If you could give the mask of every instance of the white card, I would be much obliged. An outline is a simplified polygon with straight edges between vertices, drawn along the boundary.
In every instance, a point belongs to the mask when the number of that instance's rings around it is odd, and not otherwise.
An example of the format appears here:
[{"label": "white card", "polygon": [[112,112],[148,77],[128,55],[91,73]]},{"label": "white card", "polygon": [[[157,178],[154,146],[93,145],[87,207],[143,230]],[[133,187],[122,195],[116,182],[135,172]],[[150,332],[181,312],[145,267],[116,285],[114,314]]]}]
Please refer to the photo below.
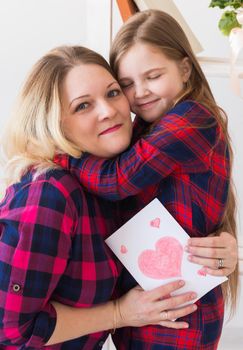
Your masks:
[{"label": "white card", "polygon": [[213,288],[227,280],[227,277],[218,277],[206,275],[201,265],[194,264],[187,260],[188,253],[184,249],[190,237],[160,202],[157,198],[150,203],[107,239],[106,242],[122,263],[133,276],[141,287],[145,290],[148,290],[175,280],[182,279],[186,282],[184,287],[173,293],[178,294],[189,291],[196,292],[199,299]]}]

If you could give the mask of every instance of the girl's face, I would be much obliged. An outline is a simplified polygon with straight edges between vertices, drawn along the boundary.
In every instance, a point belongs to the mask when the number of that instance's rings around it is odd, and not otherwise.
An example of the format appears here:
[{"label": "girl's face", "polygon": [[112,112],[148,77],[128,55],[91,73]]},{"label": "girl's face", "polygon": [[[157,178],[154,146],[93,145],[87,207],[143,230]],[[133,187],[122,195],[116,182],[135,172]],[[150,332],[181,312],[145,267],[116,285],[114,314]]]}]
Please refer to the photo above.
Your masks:
[{"label": "girl's face", "polygon": [[160,119],[171,107],[178,94],[183,91],[184,83],[190,78],[191,67],[187,57],[179,62],[169,59],[156,47],[149,44],[137,43],[128,50],[120,59],[118,74],[119,82],[129,102],[131,110],[148,122],[153,122]]},{"label": "girl's face", "polygon": [[114,156],[125,150],[129,146],[132,133],[132,125],[128,101],[122,92],[118,83],[106,69],[98,65],[92,64],[82,64],[71,69],[64,80],[61,91],[62,109],[62,124],[65,135],[70,140],[82,150],[101,157],[109,158]]}]

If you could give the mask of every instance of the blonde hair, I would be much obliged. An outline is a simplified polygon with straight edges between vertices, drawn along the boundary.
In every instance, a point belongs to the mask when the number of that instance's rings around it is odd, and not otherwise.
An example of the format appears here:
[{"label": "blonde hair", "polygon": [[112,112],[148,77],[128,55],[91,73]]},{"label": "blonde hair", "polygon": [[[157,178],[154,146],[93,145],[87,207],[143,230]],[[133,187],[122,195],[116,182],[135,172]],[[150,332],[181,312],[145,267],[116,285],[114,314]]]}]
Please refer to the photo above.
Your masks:
[{"label": "blonde hair", "polygon": [[[158,10],[148,10],[137,13],[128,19],[118,32],[113,42],[110,53],[110,61],[111,67],[115,73],[116,77],[118,76],[120,60],[129,49],[137,43],[142,43],[154,46],[170,59],[178,62],[186,57],[189,59],[192,69],[190,77],[185,85],[185,90],[174,100],[174,105],[180,101],[187,99],[196,100],[205,106],[212,114],[221,127],[230,153],[230,181],[227,202],[224,217],[218,232],[224,230],[230,232],[236,239],[236,203],[231,174],[232,172],[232,166],[233,154],[227,124],[227,116],[223,110],[217,106],[208,83],[186,36],[181,27],[175,19],[166,13]],[[238,263],[235,270],[229,277],[228,282],[223,285],[223,292],[225,299],[230,305],[232,313],[235,311],[237,297],[238,277]]]},{"label": "blonde hair", "polygon": [[102,56],[95,52],[86,48],[78,46],[61,46],[52,50],[45,55],[34,65],[27,78],[20,93],[11,118],[6,128],[5,135],[2,142],[2,151],[5,163],[4,172],[6,185],[18,182],[24,173],[30,169],[35,169],[35,177],[48,170],[56,167],[53,161],[55,153],[66,153],[75,157],[80,157],[82,152],[78,147],[66,138],[62,129],[61,116],[61,101],[60,94],[61,86],[67,74],[72,68],[81,64],[94,64],[102,66],[113,75],[113,73],[108,63]]}]

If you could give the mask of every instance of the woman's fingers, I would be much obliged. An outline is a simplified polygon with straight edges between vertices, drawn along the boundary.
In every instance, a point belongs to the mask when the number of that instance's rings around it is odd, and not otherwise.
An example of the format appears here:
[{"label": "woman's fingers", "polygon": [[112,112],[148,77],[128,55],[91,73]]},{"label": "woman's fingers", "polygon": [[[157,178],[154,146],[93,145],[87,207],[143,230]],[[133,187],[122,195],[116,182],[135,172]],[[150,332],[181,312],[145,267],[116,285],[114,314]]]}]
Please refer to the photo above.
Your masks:
[{"label": "woman's fingers", "polygon": [[[193,292],[188,292],[186,293],[180,294],[176,296],[171,297],[160,301],[158,304],[158,309],[163,310],[175,309],[176,308],[186,303],[191,302],[197,297],[197,294]],[[174,316],[170,317],[168,318],[170,319],[175,318]],[[180,317],[180,316],[177,315],[176,318]]]},{"label": "woman's fingers", "polygon": [[181,322],[167,321],[162,321],[158,323],[160,325],[168,328],[179,329],[184,329],[189,327],[189,324],[185,322]]},{"label": "woman's fingers", "polygon": [[223,263],[223,268],[219,268],[219,259],[208,259],[195,256],[188,256],[188,260],[195,264],[202,265],[198,268],[202,268],[200,267],[203,266],[205,273],[208,274],[216,276],[226,276],[233,272],[235,267],[235,264],[228,266],[228,259],[222,259]]},{"label": "woman's fingers", "polygon": [[234,268],[230,268],[216,269],[206,268],[208,267],[205,268],[205,273],[215,276],[227,276],[231,274],[234,270]]},{"label": "woman's fingers", "polygon": [[168,296],[171,293],[179,289],[185,285],[185,282],[182,280],[177,280],[164,285],[153,289],[153,290],[147,292],[151,300],[158,300],[163,299],[163,298]]},{"label": "woman's fingers", "polygon": [[[196,306],[192,304],[193,301],[196,297],[196,293],[189,292],[173,296],[169,294],[180,288],[184,285],[183,281],[175,281],[162,286],[161,286],[150,291],[145,291],[138,287],[132,289],[122,297],[119,299],[120,311],[120,317],[119,322],[120,326],[142,326],[148,324],[160,324],[161,321],[173,320],[184,316],[195,311]],[[181,328],[177,324],[175,328]],[[182,305],[190,303],[189,305],[182,306]]]},{"label": "woman's fingers", "polygon": [[221,236],[217,236],[199,237],[201,238],[196,237],[190,238],[188,241],[188,245],[191,246],[206,247],[223,248],[227,247],[228,241],[229,240],[231,241],[232,237],[234,241],[234,237],[228,233],[227,232],[223,232],[219,235]]},{"label": "woman's fingers", "polygon": [[198,257],[211,258],[215,259],[218,258],[226,258],[227,256],[227,249],[224,248],[202,247],[188,246],[184,249],[188,252],[193,255]]},{"label": "woman's fingers", "polygon": [[233,272],[237,263],[238,252],[236,239],[233,236],[226,232],[222,232],[219,236],[208,237],[198,238],[192,238],[188,240],[188,246],[184,249],[191,254],[187,258],[192,262],[203,266],[207,268],[206,273],[211,274],[217,276],[221,276],[228,275]]},{"label": "woman's fingers", "polygon": [[[191,304],[186,306],[179,309],[170,310],[164,311],[160,314],[162,314],[162,319],[158,324],[165,327],[172,328],[176,329],[187,328],[189,327],[189,323],[181,321],[176,321],[177,317],[178,318],[180,318],[192,313],[193,312],[197,310],[197,306],[195,304]],[[176,320],[175,321],[171,321],[174,320]]]},{"label": "woman's fingers", "polygon": [[[191,304],[177,309],[162,309],[167,311],[161,311],[162,318],[161,316],[161,318],[162,322],[164,320],[175,320],[179,318],[183,317],[197,310],[197,305],[195,304]],[[190,301],[193,299],[189,299]]]},{"label": "woman's fingers", "polygon": [[[190,255],[187,257],[189,258],[187,259],[193,263],[207,267],[211,268],[212,269],[219,269],[219,258],[216,259],[212,258],[204,258],[196,256]],[[227,260],[225,259],[223,259],[223,268],[224,268],[228,267],[226,265]]]}]

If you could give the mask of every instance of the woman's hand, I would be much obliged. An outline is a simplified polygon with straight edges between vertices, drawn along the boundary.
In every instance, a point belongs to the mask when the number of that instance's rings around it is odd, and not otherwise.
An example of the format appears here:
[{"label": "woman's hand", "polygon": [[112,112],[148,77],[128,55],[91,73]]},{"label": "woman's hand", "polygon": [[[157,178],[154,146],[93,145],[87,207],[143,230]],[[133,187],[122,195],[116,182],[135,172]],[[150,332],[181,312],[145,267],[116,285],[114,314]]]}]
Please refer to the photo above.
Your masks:
[{"label": "woman's hand", "polygon": [[138,286],[132,289],[118,300],[118,327],[130,326],[139,327],[150,324],[163,326],[176,329],[183,328],[188,328],[188,322],[171,321],[191,313],[198,309],[196,305],[192,304],[176,309],[186,302],[193,302],[197,295],[192,292],[184,293],[177,296],[170,296],[170,293],[180,288],[184,285],[184,281],[175,281],[156,288],[150,291],[145,291]]},{"label": "woman's hand", "polygon": [[235,238],[227,232],[223,232],[218,236],[214,236],[198,238],[189,238],[188,245],[185,250],[191,254],[187,258],[192,262],[201,265],[205,266],[205,272],[211,275],[218,276],[227,276],[231,274],[235,269],[237,263],[238,257],[237,243]]}]

